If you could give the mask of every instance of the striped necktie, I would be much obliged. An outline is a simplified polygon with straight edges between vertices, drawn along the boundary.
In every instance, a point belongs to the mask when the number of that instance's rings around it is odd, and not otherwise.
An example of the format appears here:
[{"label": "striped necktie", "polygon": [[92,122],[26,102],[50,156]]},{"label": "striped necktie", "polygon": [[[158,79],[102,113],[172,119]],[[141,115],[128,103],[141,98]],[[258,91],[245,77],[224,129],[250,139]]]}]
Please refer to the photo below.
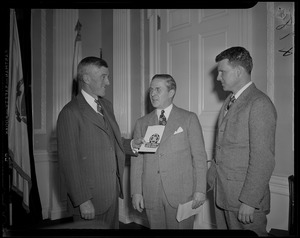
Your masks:
[{"label": "striped necktie", "polygon": [[230,98],[230,100],[226,108],[227,112],[229,110],[232,105],[236,100],[235,96],[234,95],[233,93]]},{"label": "striped necktie", "polygon": [[99,100],[100,99],[96,100],[98,99],[95,99],[95,103],[97,104],[97,112],[103,116],[104,118],[104,112]]},{"label": "striped necktie", "polygon": [[235,96],[234,95],[233,93],[230,98],[229,102],[226,107],[225,109],[224,116],[225,116],[232,105],[236,100]]}]

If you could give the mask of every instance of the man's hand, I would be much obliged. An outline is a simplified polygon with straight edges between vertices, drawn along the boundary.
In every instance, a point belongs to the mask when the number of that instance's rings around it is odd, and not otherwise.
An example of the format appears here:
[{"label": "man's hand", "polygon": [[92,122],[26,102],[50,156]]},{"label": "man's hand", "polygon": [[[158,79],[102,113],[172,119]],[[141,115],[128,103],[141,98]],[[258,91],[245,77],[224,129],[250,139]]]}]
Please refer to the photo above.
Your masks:
[{"label": "man's hand", "polygon": [[193,209],[195,209],[199,207],[203,204],[204,204],[204,203],[206,199],[206,194],[198,192],[195,192],[193,197],[192,208]]},{"label": "man's hand", "polygon": [[238,216],[238,220],[244,224],[248,224],[253,222],[254,220],[254,216],[253,216],[255,208],[252,207],[246,204],[242,203],[239,210]]},{"label": "man's hand", "polygon": [[91,220],[89,219],[94,219],[95,217],[95,210],[93,205],[91,201],[92,200],[89,200],[83,203],[79,206],[80,210],[81,217],[84,219]]},{"label": "man's hand", "polygon": [[132,197],[132,202],[133,208],[139,211],[140,212],[142,212],[144,208],[144,203],[143,196],[140,194],[134,194]]},{"label": "man's hand", "polygon": [[133,139],[132,141],[132,145],[133,149],[138,150],[141,146],[144,142],[145,144],[145,141],[143,137],[140,138],[136,139]]}]

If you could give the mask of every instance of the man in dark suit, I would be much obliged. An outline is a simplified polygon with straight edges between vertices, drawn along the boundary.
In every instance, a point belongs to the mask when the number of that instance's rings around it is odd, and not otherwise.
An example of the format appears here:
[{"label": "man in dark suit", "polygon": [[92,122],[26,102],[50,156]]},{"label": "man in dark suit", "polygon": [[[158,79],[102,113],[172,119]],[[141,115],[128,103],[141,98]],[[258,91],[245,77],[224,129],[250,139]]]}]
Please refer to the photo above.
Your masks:
[{"label": "man in dark suit", "polygon": [[176,92],[176,83],[171,75],[165,74],[158,74],[153,77],[150,86],[150,99],[155,110],[141,118],[137,120],[134,132],[134,138],[144,137],[148,127],[149,126],[163,124],[165,127],[158,149],[155,153],[139,153],[138,157],[132,158],[131,163],[131,191],[133,207],[141,213],[145,207],[147,216],[151,229],[193,229],[194,216],[180,222],[176,220],[177,209],[179,204],[183,204],[192,201],[191,207],[195,209],[204,203],[206,198],[206,185],[207,157],[202,130],[198,117],[195,113],[179,108],[172,103]]},{"label": "man in dark suit", "polygon": [[113,112],[113,108],[110,102],[104,98],[105,94],[105,89],[109,84],[109,72],[107,63],[102,59],[95,57],[86,57],[79,64],[77,69],[79,81],[82,89],[77,96],[64,106],[58,117],[57,126],[58,154],[60,170],[64,178],[68,196],[68,208],[74,219],[86,228],[104,228],[117,229],[119,226],[118,197],[123,198],[122,180],[125,161],[125,153],[133,156],[137,155],[132,151],[139,148],[143,139],[131,140],[121,138],[121,134]]},{"label": "man in dark suit", "polygon": [[208,182],[211,188],[214,188],[216,220],[218,229],[238,229],[251,230],[260,236],[268,236],[266,229],[267,221],[266,216],[270,209],[270,195],[269,182],[275,166],[275,135],[277,115],[275,107],[269,97],[259,90],[256,87],[251,80],[251,71],[253,66],[252,59],[248,51],[242,47],[232,47],[220,53],[216,58],[218,65],[218,79],[222,84],[224,90],[233,92],[225,101],[221,109],[218,122],[215,157],[208,171]]}]

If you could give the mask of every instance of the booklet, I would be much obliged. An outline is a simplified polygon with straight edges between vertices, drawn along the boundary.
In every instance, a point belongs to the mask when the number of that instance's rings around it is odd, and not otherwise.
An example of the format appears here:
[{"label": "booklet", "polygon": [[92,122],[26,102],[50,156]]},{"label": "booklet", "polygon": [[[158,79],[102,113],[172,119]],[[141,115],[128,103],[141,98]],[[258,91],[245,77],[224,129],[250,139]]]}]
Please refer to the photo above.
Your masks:
[{"label": "booklet", "polygon": [[177,214],[176,218],[178,222],[182,222],[181,221],[186,219],[196,214],[200,213],[201,209],[202,209],[202,205],[199,207],[195,209],[192,209],[192,204],[193,200],[191,200],[191,201],[184,204],[179,204],[177,212]]},{"label": "booklet", "polygon": [[165,126],[161,125],[156,125],[152,126],[148,126],[146,133],[144,137],[145,143],[140,146],[139,152],[153,152],[155,153],[158,148],[159,145],[165,128]]}]

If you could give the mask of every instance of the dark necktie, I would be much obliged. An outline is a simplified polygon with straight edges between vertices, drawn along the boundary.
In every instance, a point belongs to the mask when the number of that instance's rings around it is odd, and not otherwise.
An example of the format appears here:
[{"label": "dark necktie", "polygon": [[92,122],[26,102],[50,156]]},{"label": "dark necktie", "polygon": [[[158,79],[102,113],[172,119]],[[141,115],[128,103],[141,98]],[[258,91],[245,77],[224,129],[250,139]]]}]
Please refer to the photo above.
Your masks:
[{"label": "dark necktie", "polygon": [[235,96],[234,95],[233,93],[230,98],[229,102],[226,107],[225,110],[224,116],[225,116],[232,105],[236,100]]},{"label": "dark necktie", "polygon": [[230,100],[226,108],[227,112],[229,110],[232,105],[235,101],[236,99],[234,95],[232,94],[230,98]]},{"label": "dark necktie", "polygon": [[167,123],[166,116],[165,118],[164,112],[166,111],[162,110],[161,113],[160,117],[159,118],[159,125],[164,125],[164,127]]},{"label": "dark necktie", "polygon": [[104,118],[104,112],[99,100],[100,99],[96,100],[98,99],[95,99],[95,103],[97,104],[97,112],[103,116]]}]

